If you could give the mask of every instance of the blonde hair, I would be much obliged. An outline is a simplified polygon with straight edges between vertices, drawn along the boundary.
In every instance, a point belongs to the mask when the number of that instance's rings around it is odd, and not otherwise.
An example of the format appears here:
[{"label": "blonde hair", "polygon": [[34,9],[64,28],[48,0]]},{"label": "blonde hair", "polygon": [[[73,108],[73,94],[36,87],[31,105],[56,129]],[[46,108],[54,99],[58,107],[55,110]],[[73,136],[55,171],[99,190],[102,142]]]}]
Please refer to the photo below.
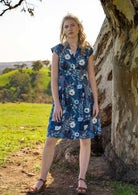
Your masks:
[{"label": "blonde hair", "polygon": [[64,28],[64,24],[66,20],[71,19],[75,21],[78,25],[79,27],[78,40],[78,44],[81,49],[81,52],[84,53],[85,49],[89,46],[91,45],[86,41],[86,36],[84,32],[84,29],[82,24],[77,17],[71,14],[68,14],[63,18],[61,26],[60,38],[60,42],[64,45],[66,46],[67,41],[66,37],[64,33],[64,29],[62,28]]}]

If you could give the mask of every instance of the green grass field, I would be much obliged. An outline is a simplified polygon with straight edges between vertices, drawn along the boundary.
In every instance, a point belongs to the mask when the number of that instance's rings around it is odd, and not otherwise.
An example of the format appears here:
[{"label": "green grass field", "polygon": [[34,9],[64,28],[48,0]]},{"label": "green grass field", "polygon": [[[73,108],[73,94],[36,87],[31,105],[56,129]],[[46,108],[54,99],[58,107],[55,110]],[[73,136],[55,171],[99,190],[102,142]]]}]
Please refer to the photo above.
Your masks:
[{"label": "green grass field", "polygon": [[51,108],[52,104],[39,104],[23,103],[19,104],[11,103],[2,104],[0,102],[0,153],[0,165],[5,160],[9,153],[16,151],[20,148],[29,146],[34,147],[33,143],[39,140],[43,142],[45,142],[44,141],[46,137],[48,121]]}]

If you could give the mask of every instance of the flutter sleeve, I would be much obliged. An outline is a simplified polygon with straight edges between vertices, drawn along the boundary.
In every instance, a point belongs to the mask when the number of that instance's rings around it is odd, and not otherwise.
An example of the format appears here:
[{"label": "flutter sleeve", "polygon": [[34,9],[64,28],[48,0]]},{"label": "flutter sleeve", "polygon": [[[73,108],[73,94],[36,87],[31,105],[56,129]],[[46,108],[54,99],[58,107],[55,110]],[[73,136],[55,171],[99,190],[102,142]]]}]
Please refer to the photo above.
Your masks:
[{"label": "flutter sleeve", "polygon": [[51,48],[52,54],[53,52],[57,53],[58,57],[61,51],[61,45],[59,44]]},{"label": "flutter sleeve", "polygon": [[93,52],[93,48],[91,47],[90,47],[89,46],[87,54],[89,58],[89,55],[90,57]]}]

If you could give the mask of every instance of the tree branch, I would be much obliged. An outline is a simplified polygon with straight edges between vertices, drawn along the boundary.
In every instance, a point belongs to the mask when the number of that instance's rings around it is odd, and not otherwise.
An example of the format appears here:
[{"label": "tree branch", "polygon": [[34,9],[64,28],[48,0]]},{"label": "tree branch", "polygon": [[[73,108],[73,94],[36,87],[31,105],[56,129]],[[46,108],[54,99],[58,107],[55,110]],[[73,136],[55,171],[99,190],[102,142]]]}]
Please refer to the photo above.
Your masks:
[{"label": "tree branch", "polygon": [[[22,10],[20,10],[26,12],[27,10],[32,17],[34,14],[34,7],[30,2],[29,4],[29,0],[28,1],[27,3],[27,0],[19,0],[17,4],[13,5],[11,4],[15,1],[11,0],[0,0],[0,5],[1,3],[3,7],[4,5],[4,9],[1,11],[0,12],[0,16],[4,15],[6,11],[7,12],[8,11],[16,8],[23,4],[24,1],[25,5],[24,3]],[[38,0],[41,1],[43,0]]]},{"label": "tree branch", "polygon": [[0,14],[1,17],[6,11],[17,8],[18,7],[22,4],[24,0],[20,0],[18,3],[13,6],[11,4],[11,0],[9,3],[8,1],[6,2],[3,0],[1,0],[0,3],[4,3],[5,6],[8,6],[8,8],[3,10]]}]

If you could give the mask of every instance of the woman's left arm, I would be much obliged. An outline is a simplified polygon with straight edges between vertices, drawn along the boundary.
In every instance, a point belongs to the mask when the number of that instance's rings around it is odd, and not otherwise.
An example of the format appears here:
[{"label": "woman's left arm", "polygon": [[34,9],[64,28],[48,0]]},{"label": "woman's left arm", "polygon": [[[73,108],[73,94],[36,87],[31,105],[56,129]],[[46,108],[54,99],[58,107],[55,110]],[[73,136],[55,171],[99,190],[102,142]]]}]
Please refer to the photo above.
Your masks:
[{"label": "woman's left arm", "polygon": [[98,97],[97,88],[95,75],[94,68],[94,64],[93,53],[88,59],[88,64],[87,68],[88,76],[88,80],[90,84],[94,99],[93,112],[93,116],[95,117],[97,116],[99,111],[98,104]]}]

